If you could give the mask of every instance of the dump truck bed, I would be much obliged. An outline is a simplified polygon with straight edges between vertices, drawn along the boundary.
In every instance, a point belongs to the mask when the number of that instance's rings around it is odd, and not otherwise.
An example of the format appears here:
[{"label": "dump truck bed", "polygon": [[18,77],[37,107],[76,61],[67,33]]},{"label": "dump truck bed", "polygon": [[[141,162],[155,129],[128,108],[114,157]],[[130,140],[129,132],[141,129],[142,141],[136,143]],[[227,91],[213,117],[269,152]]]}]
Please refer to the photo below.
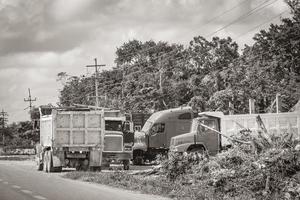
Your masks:
[{"label": "dump truck bed", "polygon": [[[229,136],[237,134],[241,130],[245,129],[249,129],[252,131],[257,131],[259,127],[256,121],[256,118],[259,114],[269,134],[272,134],[276,135],[286,133],[284,132],[292,133],[295,138],[300,138],[300,112],[288,112],[286,113],[278,113],[256,114],[230,115],[224,115],[221,119],[221,132],[226,135]],[[226,138],[222,137],[222,145],[225,146],[229,144],[229,142]]]},{"label": "dump truck bed", "polygon": [[103,147],[104,135],[104,120],[102,111],[67,111],[53,110],[51,115],[42,116],[40,120],[40,141],[42,146],[67,147],[87,147],[92,146]]}]

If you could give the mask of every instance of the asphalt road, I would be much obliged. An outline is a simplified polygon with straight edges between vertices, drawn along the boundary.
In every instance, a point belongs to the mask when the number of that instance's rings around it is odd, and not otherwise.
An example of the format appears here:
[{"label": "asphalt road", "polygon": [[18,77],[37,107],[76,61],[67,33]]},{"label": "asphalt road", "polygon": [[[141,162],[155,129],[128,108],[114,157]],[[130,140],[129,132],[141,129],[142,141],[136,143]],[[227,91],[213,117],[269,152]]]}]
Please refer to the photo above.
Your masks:
[{"label": "asphalt road", "polygon": [[135,192],[119,189],[97,184],[89,183],[62,178],[60,173],[45,174],[44,172],[36,171],[35,166],[33,161],[4,161],[0,160],[0,199],[3,200],[76,200],[141,200],[166,200],[166,198],[152,195],[146,195]]}]

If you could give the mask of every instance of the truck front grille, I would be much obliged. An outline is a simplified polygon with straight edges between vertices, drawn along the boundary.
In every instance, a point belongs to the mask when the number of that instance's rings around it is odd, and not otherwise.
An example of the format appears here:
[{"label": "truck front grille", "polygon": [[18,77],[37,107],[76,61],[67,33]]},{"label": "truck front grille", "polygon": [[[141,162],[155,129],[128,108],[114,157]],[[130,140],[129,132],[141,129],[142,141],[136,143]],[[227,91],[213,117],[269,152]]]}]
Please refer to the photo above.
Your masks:
[{"label": "truck front grille", "polygon": [[104,139],[104,151],[109,151],[113,152],[114,151],[122,151],[123,143],[122,136],[105,136]]}]

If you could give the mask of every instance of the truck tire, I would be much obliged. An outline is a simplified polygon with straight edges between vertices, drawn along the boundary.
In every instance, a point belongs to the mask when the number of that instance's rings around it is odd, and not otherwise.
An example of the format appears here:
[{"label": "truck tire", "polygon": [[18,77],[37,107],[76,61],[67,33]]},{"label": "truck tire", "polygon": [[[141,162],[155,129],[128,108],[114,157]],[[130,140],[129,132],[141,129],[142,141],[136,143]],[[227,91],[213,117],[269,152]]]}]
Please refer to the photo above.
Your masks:
[{"label": "truck tire", "polygon": [[47,153],[45,154],[46,158],[46,168],[48,169],[45,171],[49,173],[53,172],[52,162],[52,158],[51,153],[49,150],[45,152]]},{"label": "truck tire", "polygon": [[42,171],[43,169],[43,164],[40,160],[38,157],[36,163],[37,161],[37,169],[38,171]]},{"label": "truck tire", "polygon": [[58,167],[54,167],[52,168],[53,172],[62,172],[62,166]]},{"label": "truck tire", "polygon": [[96,171],[100,172],[101,170],[101,166],[89,166],[89,171],[91,171],[96,172]]},{"label": "truck tire", "polygon": [[55,172],[61,172],[62,170],[62,166],[57,167],[53,167],[53,166],[52,152],[51,151],[47,151],[48,156],[46,157],[48,157],[47,162],[47,171],[48,173]]},{"label": "truck tire", "polygon": [[47,167],[48,163],[48,153],[47,152],[49,151],[45,151],[44,153],[43,160],[43,171],[47,173],[48,171],[48,165]]},{"label": "truck tire", "polygon": [[129,164],[130,163],[129,160],[124,160],[123,163],[123,169],[125,170],[129,170],[130,167]]},{"label": "truck tire", "polygon": [[143,157],[141,156],[136,156],[133,161],[134,165],[143,165],[144,163]]},{"label": "truck tire", "polygon": [[46,153],[47,157],[46,162],[47,160],[47,171],[48,173],[52,172],[52,166],[51,168],[52,163],[51,160],[52,162],[51,155],[50,151],[47,151]]},{"label": "truck tire", "polygon": [[194,145],[190,146],[187,150],[187,153],[196,153],[205,154],[206,152],[206,150],[204,146],[203,145],[199,145],[195,146]]}]

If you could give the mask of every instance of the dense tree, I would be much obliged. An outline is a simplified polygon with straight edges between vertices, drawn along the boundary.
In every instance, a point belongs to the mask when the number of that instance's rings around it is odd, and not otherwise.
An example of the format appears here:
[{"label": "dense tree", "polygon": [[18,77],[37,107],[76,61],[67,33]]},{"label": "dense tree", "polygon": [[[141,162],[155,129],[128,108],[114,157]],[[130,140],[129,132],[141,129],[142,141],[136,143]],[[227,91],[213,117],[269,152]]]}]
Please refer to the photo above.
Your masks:
[{"label": "dense tree", "polygon": [[193,99],[190,103],[193,107],[196,104],[201,105],[198,109],[203,110],[220,110],[224,111],[228,110],[228,106],[222,106],[222,108],[216,105],[220,103],[215,101],[223,101],[222,104],[229,102],[224,99],[220,97],[220,91],[225,95],[226,93],[227,99],[233,99],[232,93],[228,93],[228,88],[229,86],[226,80],[226,75],[232,64],[239,56],[238,50],[238,46],[231,38],[221,39],[217,37],[212,38],[212,41],[209,41],[202,37],[198,36],[193,39],[190,43],[189,49],[190,57],[192,65],[189,65],[194,73],[190,80],[191,87],[193,90],[194,95],[199,97]]},{"label": "dense tree", "polygon": [[[162,42],[130,40],[117,49],[115,62],[117,66],[111,70],[101,72],[98,79],[99,85],[99,92],[102,97],[99,105],[103,106],[122,109],[128,111],[141,111],[160,110],[188,104],[201,111],[210,111],[217,110],[226,113],[233,111],[237,113],[248,113],[248,98],[256,99],[257,111],[266,112],[277,94],[281,96],[284,106],[283,110],[288,111],[300,98],[300,52],[300,11],[299,0],[288,0],[287,2],[291,9],[292,17],[283,19],[280,25],[271,24],[267,30],[262,30],[254,36],[254,45],[246,46],[239,55],[238,44],[229,37],[225,38],[214,37],[210,40],[200,36],[194,37],[186,49],[181,45]],[[88,78],[83,76],[79,77],[68,77],[66,73],[60,73],[58,79],[64,83],[60,98],[60,103],[67,106],[76,103],[94,105],[94,77]]]},{"label": "dense tree", "polygon": [[5,129],[5,145],[8,146],[17,146],[28,147],[33,145],[37,142],[39,141],[39,135],[37,130],[32,130],[32,123],[29,121],[22,121],[24,122],[13,123],[8,125]]}]

